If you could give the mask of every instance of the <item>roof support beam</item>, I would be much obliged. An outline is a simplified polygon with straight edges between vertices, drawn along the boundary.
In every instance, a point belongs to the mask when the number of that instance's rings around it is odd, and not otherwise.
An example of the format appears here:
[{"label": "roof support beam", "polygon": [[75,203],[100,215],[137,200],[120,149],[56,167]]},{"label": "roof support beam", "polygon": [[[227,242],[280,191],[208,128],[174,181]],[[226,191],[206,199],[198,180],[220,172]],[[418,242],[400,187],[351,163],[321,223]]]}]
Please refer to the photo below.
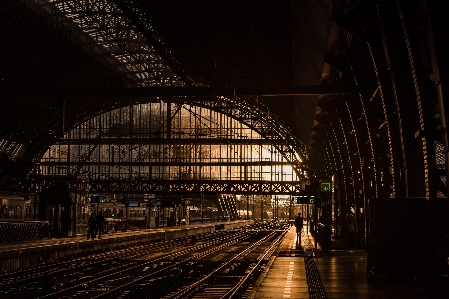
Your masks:
[{"label": "roof support beam", "polygon": [[48,88],[30,88],[28,89],[0,88],[0,94],[14,96],[31,96],[86,97],[145,97],[152,96],[175,97],[196,97],[235,96],[300,96],[323,95],[339,95],[352,94],[357,92],[356,88],[351,86],[324,84],[326,85],[292,86],[249,87],[148,87],[126,88],[60,88],[56,89]]},{"label": "roof support beam", "polygon": [[[122,162],[96,162],[85,161],[69,162],[63,161],[59,162],[55,161],[42,161],[37,164],[40,166],[54,166],[60,168],[66,166],[121,166],[125,167],[142,166],[146,166],[150,167],[157,166],[181,166],[179,167],[188,166],[257,166],[290,166],[293,164],[290,162],[264,161],[242,162],[230,162],[229,160],[225,159],[215,161],[211,159],[209,161],[197,162],[185,162],[186,159],[181,158],[177,159],[174,158],[169,161],[151,161],[129,162],[130,161]],[[111,176],[115,176],[112,173]]]},{"label": "roof support beam", "polygon": [[[212,138],[208,135],[197,138],[167,138],[129,137],[120,137],[110,138],[106,137],[100,138],[84,138],[64,139],[60,139],[55,142],[55,144],[66,145],[79,145],[102,144],[109,144],[113,145],[122,144],[126,145],[133,144],[142,144],[151,145],[155,144],[162,145],[166,144],[187,145],[195,144],[218,145],[236,144],[269,145],[284,145],[293,144],[296,140],[288,139],[258,139],[242,137],[240,138],[229,138],[225,137],[221,138]],[[172,131],[172,135],[180,135],[181,133]],[[158,132],[158,134],[162,134],[164,132]]]}]

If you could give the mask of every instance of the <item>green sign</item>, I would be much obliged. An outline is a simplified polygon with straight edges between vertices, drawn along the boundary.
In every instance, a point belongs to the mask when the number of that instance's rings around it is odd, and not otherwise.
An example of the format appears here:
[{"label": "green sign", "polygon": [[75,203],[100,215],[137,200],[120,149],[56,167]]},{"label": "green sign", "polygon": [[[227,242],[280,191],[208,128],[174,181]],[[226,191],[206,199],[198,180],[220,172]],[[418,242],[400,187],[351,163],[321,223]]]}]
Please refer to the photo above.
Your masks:
[{"label": "green sign", "polygon": [[321,183],[321,189],[319,190],[326,192],[330,192],[331,190],[331,183],[329,182],[324,182],[326,183]]},{"label": "green sign", "polygon": [[297,200],[297,204],[314,204],[314,198],[306,197],[298,197]]},{"label": "green sign", "polygon": [[103,196],[93,196],[92,195],[91,200],[90,202],[93,203],[104,203],[106,202],[106,198]]}]

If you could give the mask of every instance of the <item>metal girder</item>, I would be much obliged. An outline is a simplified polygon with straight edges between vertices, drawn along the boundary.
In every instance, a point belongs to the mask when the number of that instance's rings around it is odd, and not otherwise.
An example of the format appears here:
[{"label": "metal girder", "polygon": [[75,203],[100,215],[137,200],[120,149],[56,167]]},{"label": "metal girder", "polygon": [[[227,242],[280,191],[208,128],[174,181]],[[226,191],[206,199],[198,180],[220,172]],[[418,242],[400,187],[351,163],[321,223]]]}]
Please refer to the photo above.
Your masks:
[{"label": "metal girder", "polygon": [[191,81],[186,75],[180,66],[173,58],[173,56],[169,50],[165,47],[163,42],[160,38],[155,35],[154,31],[146,18],[142,15],[137,7],[133,7],[133,3],[129,1],[116,0],[114,1],[123,12],[128,19],[133,23],[136,28],[145,38],[162,58],[172,71],[173,71],[177,74],[184,83],[190,85]]},{"label": "metal girder", "polygon": [[[81,0],[51,1],[47,0],[39,1],[23,1],[23,5],[30,9],[45,22],[49,24],[102,64],[126,78],[143,85],[164,85],[168,84],[183,85],[179,74],[175,74],[171,67],[179,71],[179,67],[169,55],[169,51],[164,48],[159,38],[151,33],[151,24],[143,25],[144,20],[132,13],[126,5],[120,5],[112,1],[94,0],[87,1]],[[115,53],[120,53],[117,58]],[[154,63],[159,66],[154,68]]]},{"label": "metal girder", "polygon": [[38,164],[41,166],[57,166],[55,167],[64,166],[103,166],[101,165],[110,166],[130,166],[128,167],[137,166],[254,166],[289,165],[293,164],[289,162],[265,161],[249,162],[230,162],[225,159],[214,159],[208,162],[183,162],[183,160],[189,160],[187,159],[177,158],[173,158],[168,161],[156,161],[148,162],[150,161],[136,162],[116,162],[112,161],[106,162],[91,162],[87,161],[71,162],[42,161]]},{"label": "metal girder", "polygon": [[[235,98],[231,97],[225,101],[208,101],[196,102],[195,104],[224,114],[246,125],[258,133],[265,139],[269,140],[290,139],[294,141],[286,145],[284,144],[275,144],[276,149],[288,160],[292,162],[293,165],[298,165],[307,159],[307,151],[305,147],[292,133],[284,123],[282,119],[276,117],[270,116],[268,112],[261,113],[263,112],[260,110],[269,111],[264,108],[260,109],[250,105],[251,104],[245,105],[245,101],[249,103],[254,100],[248,97],[243,101],[237,101]],[[258,102],[252,104],[258,107]],[[299,154],[303,156],[300,159],[298,155]]]},{"label": "metal girder", "polygon": [[[238,96],[299,96],[322,95],[343,95],[356,93],[357,91],[354,87],[343,85],[330,85],[286,86],[248,87],[146,87],[114,88],[59,88],[55,89],[47,88],[22,88],[18,89],[12,88],[1,88],[0,93],[4,95],[17,96],[35,96],[67,97],[68,101],[72,97],[148,97],[152,96],[175,97],[210,97],[225,96],[229,97]],[[187,101],[188,99],[182,99]]]},{"label": "metal girder", "polygon": [[225,181],[213,180],[209,181],[205,180],[174,181],[164,180],[143,181],[97,180],[93,180],[89,182],[89,193],[131,193],[158,194],[162,193],[179,194],[193,193],[222,194],[263,194],[267,195],[271,194],[284,195],[306,195],[306,191],[301,191],[300,181],[291,182],[276,182],[256,181],[252,182],[246,181]]},{"label": "metal girder", "polygon": [[[58,140],[55,144],[66,145],[68,144],[72,145],[109,144],[115,145],[124,144],[142,144],[149,145],[153,144],[162,145],[170,144],[181,145],[199,144],[216,145],[238,144],[265,145],[285,145],[292,144],[294,140],[288,139],[260,139],[242,138],[238,139],[234,138],[210,138],[207,136],[200,136],[197,138],[151,138],[145,137],[141,138],[137,137],[107,138],[85,138],[63,139]],[[171,132],[175,135],[180,133],[175,132]]]}]

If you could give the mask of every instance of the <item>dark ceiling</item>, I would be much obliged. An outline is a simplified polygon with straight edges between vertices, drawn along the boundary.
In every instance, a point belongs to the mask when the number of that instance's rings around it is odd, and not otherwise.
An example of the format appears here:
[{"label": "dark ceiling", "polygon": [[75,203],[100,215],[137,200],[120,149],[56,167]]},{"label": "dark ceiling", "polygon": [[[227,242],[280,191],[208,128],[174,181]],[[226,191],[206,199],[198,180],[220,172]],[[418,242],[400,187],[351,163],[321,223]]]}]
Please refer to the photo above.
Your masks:
[{"label": "dark ceiling", "polygon": [[292,47],[292,23],[290,1],[138,1],[159,36],[161,36],[182,66],[188,76],[201,83],[211,85],[220,84],[231,86],[251,85],[256,86],[280,86],[293,84]]},{"label": "dark ceiling", "polygon": [[[217,86],[271,86],[320,85],[332,9],[332,1],[292,1],[288,0],[272,1],[224,1],[140,1],[135,1],[153,26],[158,36],[161,36],[188,77],[198,84]],[[309,143],[316,107],[317,97],[263,97],[268,107],[286,123],[294,134],[305,144]]]},{"label": "dark ceiling", "polygon": [[[138,11],[145,22],[149,23],[154,33],[163,40],[162,45],[172,55],[173,63],[180,67],[174,72],[180,72],[188,85],[229,86],[283,86],[319,84],[322,69],[332,5],[331,1],[292,1],[288,0],[264,1],[177,1],[115,0],[117,6],[130,8],[122,13],[129,16]],[[0,3],[0,42],[2,49],[0,60],[0,86],[20,88],[36,87],[55,88],[127,87],[138,86],[130,78],[103,64],[100,55],[94,57],[83,47],[63,35],[57,27],[21,1],[7,0]],[[60,130],[60,99],[41,97],[37,98],[11,97],[3,95],[0,105],[0,137],[14,142],[44,146],[56,136],[51,134]],[[273,114],[289,126],[291,131],[306,145],[310,140],[316,105],[316,97],[262,97]],[[106,104],[97,98],[77,104],[76,98],[66,105],[65,121],[67,129],[103,109],[108,109]],[[122,106],[125,100],[108,108]],[[29,158],[36,149],[30,149]]]}]

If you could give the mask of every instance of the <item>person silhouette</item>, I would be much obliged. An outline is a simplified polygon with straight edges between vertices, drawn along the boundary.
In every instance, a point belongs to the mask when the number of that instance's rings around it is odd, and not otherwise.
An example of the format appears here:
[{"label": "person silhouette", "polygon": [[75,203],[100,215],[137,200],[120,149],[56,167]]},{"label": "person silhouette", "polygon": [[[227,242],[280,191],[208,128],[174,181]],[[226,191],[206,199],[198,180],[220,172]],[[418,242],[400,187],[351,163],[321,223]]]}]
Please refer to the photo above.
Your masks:
[{"label": "person silhouette", "polygon": [[93,240],[95,238],[96,220],[94,214],[95,213],[91,213],[91,214],[88,219],[88,227],[87,240],[88,240],[90,236]]},{"label": "person silhouette", "polygon": [[303,217],[301,217],[301,213],[298,213],[298,216],[295,218],[294,223],[294,224],[296,228],[297,244],[301,245],[301,234],[303,226]]}]

